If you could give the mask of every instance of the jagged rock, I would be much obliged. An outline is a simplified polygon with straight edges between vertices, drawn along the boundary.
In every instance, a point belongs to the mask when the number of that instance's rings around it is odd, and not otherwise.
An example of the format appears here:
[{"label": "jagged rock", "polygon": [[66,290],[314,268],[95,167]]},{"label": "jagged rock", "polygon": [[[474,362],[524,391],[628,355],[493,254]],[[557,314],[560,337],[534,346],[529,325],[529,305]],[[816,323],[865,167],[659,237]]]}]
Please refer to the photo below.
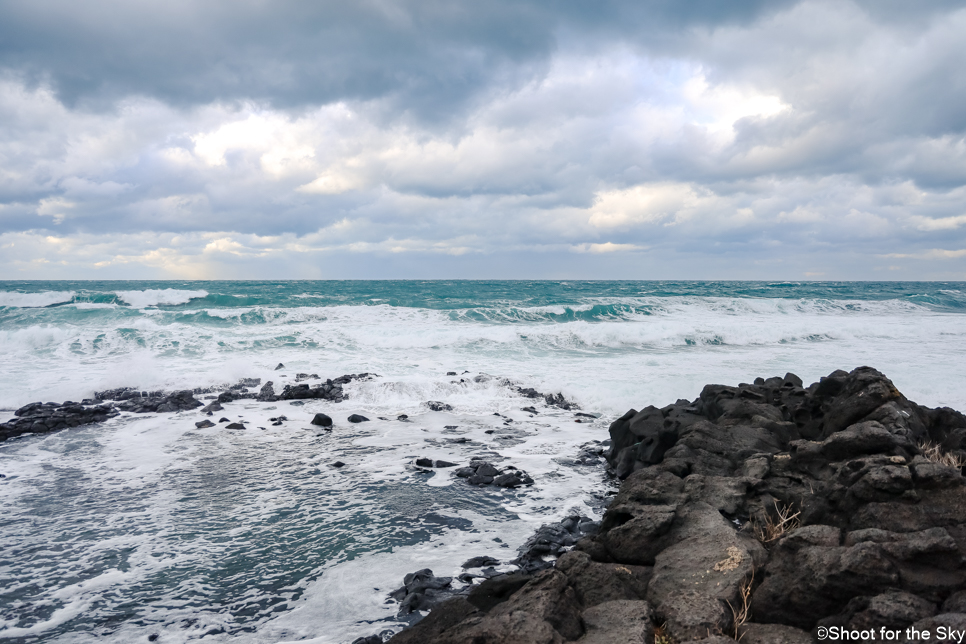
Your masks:
[{"label": "jagged rock", "polygon": [[407,574],[404,579],[404,585],[391,593],[390,597],[400,602],[399,615],[407,615],[414,612],[427,610],[443,599],[451,597],[454,591],[450,588],[452,577],[436,577],[430,569],[423,569],[412,573]]},{"label": "jagged rock", "polygon": [[261,388],[256,398],[257,400],[265,402],[274,402],[277,398],[274,391],[273,382],[268,380]]},{"label": "jagged rock", "polygon": [[451,405],[438,401],[429,401],[425,403],[430,410],[438,412],[443,411],[451,411],[454,409]]},{"label": "jagged rock", "polygon": [[[611,424],[607,464],[622,482],[595,535],[560,526],[543,527],[521,550],[513,583],[495,576],[470,592],[458,614],[431,613],[435,630],[418,625],[396,637],[427,644],[474,644],[478,642],[612,642],[651,641],[643,615],[664,626],[675,641],[713,643],[733,633],[734,608],[748,604],[754,623],[745,624],[737,635],[751,644],[804,644],[818,625],[901,630],[911,627],[936,633],[941,627],[966,630],[966,503],[966,486],[961,469],[931,460],[920,446],[927,439],[954,457],[966,457],[966,416],[949,409],[926,409],[906,399],[885,376],[863,366],[850,372],[836,371],[806,388],[793,373],[734,386],[707,385],[696,400],[630,411]],[[455,472],[471,482],[490,483],[503,474],[481,459]],[[501,593],[482,590],[488,584]]]},{"label": "jagged rock", "polygon": [[473,459],[469,465],[456,471],[456,477],[466,478],[468,483],[479,486],[493,485],[498,487],[511,488],[532,485],[534,480],[525,472],[509,466],[501,471],[487,461]]},{"label": "jagged rock", "polygon": [[556,524],[542,525],[518,550],[518,557],[511,562],[519,566],[522,570],[530,572],[541,570],[552,566],[553,562],[546,558],[557,556],[574,546],[579,539],[596,531],[597,525],[588,517],[573,515]]},{"label": "jagged rock", "polygon": [[651,567],[595,562],[587,552],[572,550],[561,555],[558,559],[555,568],[565,573],[573,586],[578,600],[584,606],[594,606],[601,603],[619,600],[640,600],[645,598],[652,571]]},{"label": "jagged rock", "polygon": [[[519,395],[529,398],[542,398],[548,406],[554,406],[566,410],[570,410],[579,409],[579,406],[575,403],[566,399],[561,393],[553,394],[544,394],[532,388],[525,388],[517,386],[513,388]],[[478,376],[475,380],[480,381]]]},{"label": "jagged rock", "polygon": [[92,400],[87,405],[68,401],[61,404],[51,403],[31,403],[20,408],[14,412],[14,418],[0,425],[0,441],[28,433],[45,433],[104,421],[118,415],[119,411],[110,403],[98,403]]}]

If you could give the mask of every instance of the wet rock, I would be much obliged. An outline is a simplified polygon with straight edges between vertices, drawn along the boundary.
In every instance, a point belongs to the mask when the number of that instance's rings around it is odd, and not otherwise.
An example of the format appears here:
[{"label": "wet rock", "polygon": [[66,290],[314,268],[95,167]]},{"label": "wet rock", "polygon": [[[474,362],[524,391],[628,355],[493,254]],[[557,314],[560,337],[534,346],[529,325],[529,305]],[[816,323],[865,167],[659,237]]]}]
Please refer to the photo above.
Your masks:
[{"label": "wet rock", "polygon": [[223,410],[225,408],[217,401],[215,401],[203,407],[200,411],[206,413],[214,412]]},{"label": "wet rock", "polygon": [[313,425],[324,427],[331,427],[333,423],[332,419],[327,415],[323,413],[316,413],[311,422],[312,426]]},{"label": "wet rock", "polygon": [[225,426],[226,429],[245,429],[245,428],[244,424],[238,422],[234,422]]},{"label": "wet rock", "polygon": [[348,422],[353,423],[358,423],[367,422],[370,420],[366,417],[358,414],[352,414],[347,418]]},{"label": "wet rock", "polygon": [[529,398],[542,398],[548,406],[557,407],[561,409],[568,410],[580,409],[575,402],[567,400],[561,393],[553,394],[544,394],[532,388],[517,387],[513,387],[515,392],[522,396]]},{"label": "wet rock", "polygon": [[479,486],[493,485],[498,487],[511,488],[532,485],[534,480],[525,472],[509,466],[502,470],[498,469],[490,463],[482,460],[472,460],[469,465],[456,471],[456,476],[467,479],[468,483]]},{"label": "wet rock", "polygon": [[461,567],[465,570],[471,568],[477,568],[487,566],[499,565],[500,561],[492,557],[486,556],[477,556],[479,557],[474,557],[464,562]]},{"label": "wet rock", "polygon": [[416,465],[420,467],[433,468],[444,468],[455,467],[457,464],[441,460],[434,460],[426,458],[418,458],[415,462]]},{"label": "wet rock", "polygon": [[220,418],[218,422],[220,423],[231,422],[229,418],[223,417],[221,418]]},{"label": "wet rock", "polygon": [[284,364],[282,363],[278,363],[278,364],[275,368],[276,371],[284,368]]},{"label": "wet rock", "polygon": [[256,398],[257,400],[265,402],[273,402],[277,400],[274,390],[273,383],[272,381],[267,381],[261,388]]},{"label": "wet rock", "polygon": [[451,587],[452,577],[436,577],[430,569],[422,569],[405,576],[403,586],[388,595],[400,603],[398,615],[407,615],[416,611],[422,611],[429,610],[432,606],[440,601],[452,597],[455,591]]},{"label": "wet rock", "polygon": [[340,468],[345,466],[345,463],[344,463],[340,461],[336,461],[331,464],[332,467],[336,468]]},{"label": "wet rock", "polygon": [[205,419],[207,420],[200,421],[195,423],[196,428],[207,428],[216,426],[212,421]]},{"label": "wet rock", "polygon": [[511,562],[519,566],[521,570],[532,572],[542,570],[553,566],[553,559],[575,545],[579,539],[595,532],[597,527],[595,523],[587,517],[573,515],[558,523],[541,526],[518,550],[518,557]]},{"label": "wet rock", "polygon": [[33,403],[23,406],[14,412],[14,418],[0,425],[0,441],[27,433],[44,433],[101,422],[118,415],[119,411],[110,403],[85,404],[68,401],[62,404],[52,403]]},{"label": "wet rock", "polygon": [[452,411],[454,408],[450,405],[439,401],[429,401],[425,403],[428,408],[432,411],[440,412],[443,411]]}]

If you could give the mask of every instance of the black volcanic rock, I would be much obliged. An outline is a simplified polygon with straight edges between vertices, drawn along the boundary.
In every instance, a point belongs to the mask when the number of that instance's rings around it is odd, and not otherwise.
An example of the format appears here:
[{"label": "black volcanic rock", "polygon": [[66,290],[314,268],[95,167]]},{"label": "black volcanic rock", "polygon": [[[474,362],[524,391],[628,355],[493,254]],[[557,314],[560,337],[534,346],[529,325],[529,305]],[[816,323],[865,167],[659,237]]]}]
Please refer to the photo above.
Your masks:
[{"label": "black volcanic rock", "polygon": [[[751,644],[811,642],[818,627],[851,629],[966,628],[966,499],[962,463],[966,462],[966,417],[952,409],[927,409],[906,399],[883,374],[865,366],[850,372],[837,371],[807,387],[793,374],[734,385],[707,385],[696,400],[631,411],[611,423],[607,463],[622,482],[595,534],[589,521],[584,535],[579,516],[569,525],[544,526],[520,551],[516,584],[493,594],[493,599],[474,603],[473,595],[500,578],[484,581],[468,595],[438,604],[426,619],[393,637],[393,643],[474,644],[481,642],[650,642],[658,624],[674,642],[727,642],[739,636]],[[481,461],[456,473],[468,479],[490,478]],[[751,617],[738,627],[731,608],[746,605]],[[938,446],[944,457],[923,449],[926,441]]]},{"label": "black volcanic rock", "polygon": [[327,415],[323,413],[316,413],[310,424],[325,427],[331,427],[333,423],[332,419]]},{"label": "black volcanic rock", "polygon": [[479,486],[493,485],[497,487],[512,488],[533,485],[533,479],[525,472],[509,466],[502,470],[498,469],[490,463],[481,459],[474,458],[469,465],[456,471],[456,477],[465,478],[469,484]]},{"label": "black volcanic rock", "polygon": [[27,433],[45,433],[104,421],[118,415],[117,409],[110,403],[86,404],[68,401],[62,404],[50,403],[32,403],[24,406],[14,412],[14,418],[0,425],[0,441]]}]

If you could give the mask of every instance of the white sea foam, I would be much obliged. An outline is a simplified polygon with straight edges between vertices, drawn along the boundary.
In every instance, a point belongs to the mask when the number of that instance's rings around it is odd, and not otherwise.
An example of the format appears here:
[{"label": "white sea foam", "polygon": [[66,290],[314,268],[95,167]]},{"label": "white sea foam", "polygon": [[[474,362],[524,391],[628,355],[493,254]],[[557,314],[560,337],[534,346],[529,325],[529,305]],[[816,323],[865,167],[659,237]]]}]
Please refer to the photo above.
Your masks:
[{"label": "white sea foam", "polygon": [[135,308],[142,308],[163,305],[177,305],[186,303],[194,299],[207,296],[209,292],[202,290],[183,290],[169,288],[165,289],[153,289],[130,291],[116,291],[117,298]]},{"label": "white sea foam", "polygon": [[70,302],[76,294],[72,291],[49,291],[34,293],[27,293],[4,291],[0,291],[0,307],[34,308],[49,306],[55,304]]}]

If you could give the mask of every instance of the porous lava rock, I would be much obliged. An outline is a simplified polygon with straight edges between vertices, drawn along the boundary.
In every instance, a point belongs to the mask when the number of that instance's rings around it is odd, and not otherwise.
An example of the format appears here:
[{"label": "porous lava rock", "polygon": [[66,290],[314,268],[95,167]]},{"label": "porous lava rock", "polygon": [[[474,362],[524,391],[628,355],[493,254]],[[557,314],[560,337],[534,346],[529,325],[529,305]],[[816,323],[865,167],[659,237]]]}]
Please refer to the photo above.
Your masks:
[{"label": "porous lava rock", "polygon": [[424,620],[394,636],[395,643],[451,644],[653,642],[656,629],[673,642],[802,644],[813,641],[821,628],[838,627],[851,630],[966,629],[966,483],[961,466],[966,460],[966,416],[949,408],[931,409],[907,400],[886,376],[867,366],[849,372],[836,371],[807,387],[793,374],[736,385],[707,385],[695,400],[629,411],[611,424],[607,464],[621,483],[596,532],[557,549],[554,567],[534,571],[521,559],[514,584],[489,592],[503,575],[483,581],[466,595],[438,604]]}]

